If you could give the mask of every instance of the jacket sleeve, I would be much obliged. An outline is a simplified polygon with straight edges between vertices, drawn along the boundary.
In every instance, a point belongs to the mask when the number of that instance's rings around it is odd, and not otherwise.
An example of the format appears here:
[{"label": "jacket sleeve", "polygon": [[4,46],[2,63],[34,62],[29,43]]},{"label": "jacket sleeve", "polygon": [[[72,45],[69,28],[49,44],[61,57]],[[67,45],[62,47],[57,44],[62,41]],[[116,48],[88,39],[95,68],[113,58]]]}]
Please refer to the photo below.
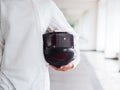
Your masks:
[{"label": "jacket sleeve", "polygon": [[[4,45],[3,34],[2,35],[2,31],[1,27],[2,29],[1,24],[1,9],[0,11],[0,64],[1,66],[2,57]],[[1,7],[1,3],[0,5]]]},{"label": "jacket sleeve", "polygon": [[51,8],[52,10],[51,9],[52,15],[52,16],[50,24],[50,28],[54,30],[65,31],[70,33],[73,34],[74,38],[74,45],[75,53],[74,58],[75,58],[72,62],[74,66],[75,67],[76,67],[80,60],[80,54],[78,42],[80,41],[78,41],[79,39],[79,35],[77,35],[77,34],[69,24],[65,18],[63,14],[60,10],[53,1],[52,4]]},{"label": "jacket sleeve", "polygon": [[0,30],[0,64],[2,60],[3,49],[4,45],[3,43],[5,43],[3,41],[1,29]]}]

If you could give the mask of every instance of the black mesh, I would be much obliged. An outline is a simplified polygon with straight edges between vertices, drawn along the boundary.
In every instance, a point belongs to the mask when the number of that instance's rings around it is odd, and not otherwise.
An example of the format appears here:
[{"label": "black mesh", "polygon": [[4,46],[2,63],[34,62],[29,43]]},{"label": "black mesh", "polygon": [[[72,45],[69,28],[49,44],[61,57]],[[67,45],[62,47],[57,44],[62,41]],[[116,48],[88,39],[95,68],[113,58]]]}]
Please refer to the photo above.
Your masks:
[{"label": "black mesh", "polygon": [[45,48],[46,47],[64,47],[73,48],[74,45],[73,44],[74,39],[73,41],[73,35],[71,34],[66,33],[68,32],[54,32],[52,33],[48,33],[43,35],[44,41]]},{"label": "black mesh", "polygon": [[43,42],[44,46],[43,44],[44,48],[44,54],[46,61],[52,65],[57,66],[55,67],[59,67],[68,63],[73,60],[74,54],[74,48],[73,50],[74,46],[74,42],[73,35],[66,32],[54,32],[50,33],[47,33],[43,35]]}]

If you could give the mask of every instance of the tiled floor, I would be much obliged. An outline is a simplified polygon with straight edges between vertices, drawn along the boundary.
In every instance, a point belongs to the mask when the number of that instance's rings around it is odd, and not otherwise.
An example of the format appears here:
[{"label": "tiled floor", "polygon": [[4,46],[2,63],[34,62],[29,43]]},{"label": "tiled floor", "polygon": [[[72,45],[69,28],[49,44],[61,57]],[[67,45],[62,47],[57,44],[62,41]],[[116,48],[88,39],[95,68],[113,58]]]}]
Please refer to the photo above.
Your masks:
[{"label": "tiled floor", "polygon": [[86,56],[89,62],[91,63],[94,68],[98,78],[100,81],[104,89],[105,90],[120,90],[120,73],[118,73],[119,69],[119,61],[117,60],[108,59],[104,59],[104,53],[100,52],[83,52]]},{"label": "tiled floor", "polygon": [[[81,52],[81,61],[77,68],[73,70],[66,72],[60,72],[50,69],[51,88],[51,90],[120,90],[120,73],[118,73],[118,61],[116,60],[104,59],[104,54],[99,52]],[[101,88],[103,87],[104,89]]]}]

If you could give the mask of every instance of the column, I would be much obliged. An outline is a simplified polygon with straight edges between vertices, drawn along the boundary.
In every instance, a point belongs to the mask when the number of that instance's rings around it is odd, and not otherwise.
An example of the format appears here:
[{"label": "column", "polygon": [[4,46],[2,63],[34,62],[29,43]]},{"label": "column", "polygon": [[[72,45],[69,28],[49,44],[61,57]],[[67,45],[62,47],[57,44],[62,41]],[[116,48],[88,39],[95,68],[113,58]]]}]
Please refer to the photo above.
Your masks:
[{"label": "column", "polygon": [[98,8],[97,21],[97,35],[96,46],[96,50],[99,51],[104,51],[105,49],[105,42],[106,28],[107,15],[106,8],[107,10],[107,5],[106,0],[99,0],[98,4]]},{"label": "column", "polygon": [[106,40],[105,53],[105,57],[108,58],[116,58],[119,51],[119,38],[120,24],[120,0],[108,0],[107,3],[108,1],[107,10],[107,29],[105,30],[107,30],[106,34],[107,32],[106,36]]}]

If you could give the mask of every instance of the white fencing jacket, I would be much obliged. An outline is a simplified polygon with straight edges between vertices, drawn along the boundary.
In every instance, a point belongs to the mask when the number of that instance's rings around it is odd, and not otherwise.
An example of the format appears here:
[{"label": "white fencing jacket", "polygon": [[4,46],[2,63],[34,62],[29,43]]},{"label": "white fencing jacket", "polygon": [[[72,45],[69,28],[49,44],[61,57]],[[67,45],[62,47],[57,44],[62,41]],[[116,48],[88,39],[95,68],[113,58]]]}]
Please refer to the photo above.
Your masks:
[{"label": "white fencing jacket", "polygon": [[63,31],[66,31],[73,34],[75,38],[75,59],[73,63],[75,67],[78,63],[80,58],[79,57],[79,50],[77,42],[78,38],[77,34],[75,33],[67,22],[60,10],[57,7],[55,3],[51,0],[1,0],[1,9],[0,14],[1,12],[1,16],[0,23],[1,21],[0,30],[0,90],[48,90],[50,89],[49,80],[48,64],[46,62],[44,58],[43,52],[43,48],[42,34],[45,33],[48,27],[56,29]]}]

